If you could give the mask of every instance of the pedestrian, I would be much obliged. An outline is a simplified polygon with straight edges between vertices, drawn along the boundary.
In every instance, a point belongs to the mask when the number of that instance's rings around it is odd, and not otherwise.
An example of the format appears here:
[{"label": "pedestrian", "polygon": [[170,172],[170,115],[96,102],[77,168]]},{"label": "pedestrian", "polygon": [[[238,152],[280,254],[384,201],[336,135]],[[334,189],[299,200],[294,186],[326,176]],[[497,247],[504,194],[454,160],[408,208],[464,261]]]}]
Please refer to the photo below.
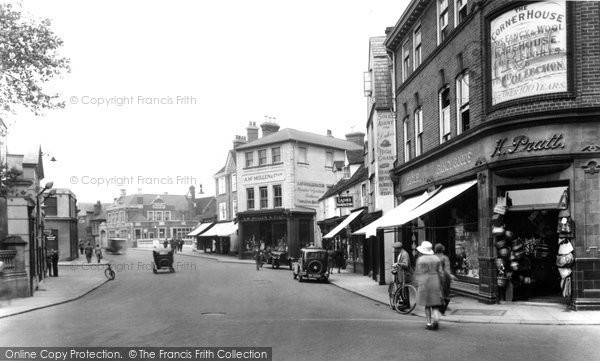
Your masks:
[{"label": "pedestrian", "polygon": [[182,252],[183,250],[184,243],[185,243],[183,239],[179,239],[179,251]]},{"label": "pedestrian", "polygon": [[177,251],[177,246],[178,248],[176,240],[173,237],[170,241],[171,248],[175,254]]},{"label": "pedestrian", "polygon": [[448,305],[450,301],[450,294],[451,284],[452,280],[456,278],[451,271],[449,258],[444,254],[445,248],[442,244],[438,243],[434,246],[434,251],[436,256],[440,259],[441,266],[443,271],[441,283],[442,283],[442,294],[444,301],[440,308],[441,315],[444,315]]},{"label": "pedestrian", "polygon": [[86,246],[84,250],[85,255],[87,260],[87,263],[91,263],[92,256],[93,252],[93,248],[90,243],[89,241],[88,241]]},{"label": "pedestrian", "polygon": [[49,249],[46,253],[46,269],[49,277],[51,277],[53,276],[52,271],[52,261],[53,249]]},{"label": "pedestrian", "polygon": [[393,244],[393,247],[399,250],[399,254],[398,254],[396,262],[394,265],[398,267],[399,275],[404,282],[408,283],[412,281],[412,270],[410,256],[407,251],[403,247],[403,242],[397,242]]},{"label": "pedestrian", "polygon": [[334,258],[335,264],[338,269],[338,272],[336,273],[340,273],[344,263],[344,257],[343,252],[339,247],[334,253]]},{"label": "pedestrian", "polygon": [[169,244],[168,240],[166,238],[163,243],[165,249],[166,248],[167,248]]},{"label": "pedestrian", "polygon": [[83,255],[84,253],[84,244],[83,240],[80,240],[79,245],[80,254]]},{"label": "pedestrian", "polygon": [[58,268],[59,254],[58,250],[53,250],[52,253],[52,263],[53,275],[54,277],[58,277]]},{"label": "pedestrian", "polygon": [[441,280],[443,272],[440,260],[434,253],[432,244],[427,241],[423,241],[417,250],[421,255],[417,258],[415,271],[418,284],[417,299],[417,304],[425,307],[426,320],[427,320],[426,328],[430,330],[437,330],[440,316],[439,308],[443,303],[441,287]]},{"label": "pedestrian", "polygon": [[100,244],[97,244],[95,250],[95,254],[97,259],[97,263],[101,263],[100,262],[103,257],[102,250],[99,245]]},{"label": "pedestrian", "polygon": [[333,249],[329,248],[327,252],[328,256],[328,272],[331,276],[334,266],[334,257],[335,253]]}]

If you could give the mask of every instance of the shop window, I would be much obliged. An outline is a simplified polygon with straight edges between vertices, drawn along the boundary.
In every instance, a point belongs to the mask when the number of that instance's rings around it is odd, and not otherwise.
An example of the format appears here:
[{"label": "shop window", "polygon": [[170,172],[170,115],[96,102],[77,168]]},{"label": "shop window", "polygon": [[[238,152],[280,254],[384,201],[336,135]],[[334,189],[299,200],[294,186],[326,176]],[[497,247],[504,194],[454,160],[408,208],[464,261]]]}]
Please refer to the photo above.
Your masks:
[{"label": "shop window", "polygon": [[440,144],[449,140],[451,136],[450,117],[450,88],[446,85],[439,93],[439,104],[440,132]]},{"label": "shop window", "polygon": [[273,186],[274,202],[274,207],[282,207],[282,189],[281,185],[275,185]]},{"label": "shop window", "polygon": [[162,239],[162,238],[166,238],[166,229],[164,228],[159,228],[158,231],[158,237]]},{"label": "shop window", "polygon": [[470,129],[469,99],[469,74],[467,69],[457,77],[456,82],[456,88],[457,110],[457,134],[461,134],[461,133]]},{"label": "shop window", "polygon": [[414,65],[413,69],[416,69],[421,64],[422,58],[421,36],[421,26],[419,23],[415,29],[413,35],[413,41],[414,51],[413,49],[414,56],[413,54],[414,60],[413,65]]},{"label": "shop window", "polygon": [[404,118],[403,123],[403,135],[405,143],[404,146],[404,161],[407,162],[410,160],[410,145],[411,147],[409,135],[408,128],[409,117],[408,116]]},{"label": "shop window", "polygon": [[561,196],[569,188],[563,186],[561,187],[551,187],[528,189],[519,189],[506,191],[507,204],[509,211],[529,210],[552,209],[556,209]]},{"label": "shop window", "polygon": [[261,187],[259,188],[260,204],[260,209],[263,209],[268,208],[268,188],[266,187]]},{"label": "shop window", "polygon": [[281,151],[280,147],[273,147],[275,148],[271,148],[272,162],[273,163],[280,163],[281,161]]},{"label": "shop window", "polygon": [[245,155],[246,167],[252,167],[254,165],[253,160],[253,152],[246,152]]},{"label": "shop window", "polygon": [[262,149],[258,150],[258,157],[259,165],[263,165],[267,164],[267,153],[266,149]]},{"label": "shop window", "polygon": [[419,107],[414,113],[415,131],[415,156],[420,156],[423,152],[423,121],[422,108]]},{"label": "shop window", "polygon": [[247,210],[253,210],[255,206],[255,199],[254,188],[248,188],[246,189],[247,195]]},{"label": "shop window", "polygon": [[305,147],[298,147],[298,163],[305,164],[309,163],[308,162],[307,159],[307,148]]},{"label": "shop window", "polygon": [[410,71],[411,67],[410,60],[410,51],[409,42],[407,41],[403,44],[402,51],[403,64],[402,71],[402,81],[404,81],[408,78]]},{"label": "shop window", "polygon": [[440,44],[447,38],[448,32],[448,0],[438,0],[438,44]]},{"label": "shop window", "polygon": [[455,27],[463,21],[467,17],[468,13],[468,5],[467,7],[468,0],[455,0]]}]

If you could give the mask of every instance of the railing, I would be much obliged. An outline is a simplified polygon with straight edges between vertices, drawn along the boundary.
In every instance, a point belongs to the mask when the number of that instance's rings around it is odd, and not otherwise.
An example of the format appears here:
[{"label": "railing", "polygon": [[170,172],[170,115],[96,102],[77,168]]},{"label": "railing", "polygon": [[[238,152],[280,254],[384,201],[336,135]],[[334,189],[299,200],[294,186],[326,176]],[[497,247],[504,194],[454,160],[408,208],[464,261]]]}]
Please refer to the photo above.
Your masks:
[{"label": "railing", "polygon": [[4,263],[3,273],[11,273],[16,271],[15,260],[17,252],[16,250],[0,250],[0,261]]}]

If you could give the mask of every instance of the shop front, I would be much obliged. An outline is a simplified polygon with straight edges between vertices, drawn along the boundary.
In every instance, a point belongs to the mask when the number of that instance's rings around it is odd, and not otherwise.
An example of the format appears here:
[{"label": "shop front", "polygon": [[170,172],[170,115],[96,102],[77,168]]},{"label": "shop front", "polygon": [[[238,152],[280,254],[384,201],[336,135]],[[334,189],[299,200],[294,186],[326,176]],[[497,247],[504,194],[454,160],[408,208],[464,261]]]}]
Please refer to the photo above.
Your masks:
[{"label": "shop front", "polygon": [[239,228],[238,236],[239,240],[239,250],[238,254],[241,259],[248,259],[253,257],[254,248],[258,247],[266,251],[273,250],[284,250],[289,252],[290,257],[298,257],[300,253],[300,248],[307,246],[314,243],[314,223],[315,211],[308,210],[272,209],[267,210],[255,211],[238,212],[237,216]]},{"label": "shop front", "polygon": [[205,252],[207,252],[227,255],[234,251],[231,246],[237,244],[238,234],[238,226],[233,222],[223,222],[221,223],[216,223],[210,228],[199,235],[199,245],[201,245]]},{"label": "shop front", "polygon": [[[555,123],[480,135],[450,144],[425,156],[422,160],[400,166],[393,171],[396,179],[396,193],[402,201],[415,197],[427,190],[440,189],[436,194],[408,214],[401,225],[406,230],[399,233],[405,243],[418,243],[424,240],[444,245],[458,280],[453,285],[455,293],[473,296],[486,303],[493,303],[504,299],[511,301],[523,299],[549,301],[559,300],[578,309],[600,307],[600,293],[595,285],[600,279],[594,270],[600,269],[600,259],[597,251],[600,241],[600,181],[598,165],[599,152],[596,122]],[[574,260],[559,265],[558,259],[564,256],[563,252],[572,245]],[[569,232],[560,233],[561,221]]]}]

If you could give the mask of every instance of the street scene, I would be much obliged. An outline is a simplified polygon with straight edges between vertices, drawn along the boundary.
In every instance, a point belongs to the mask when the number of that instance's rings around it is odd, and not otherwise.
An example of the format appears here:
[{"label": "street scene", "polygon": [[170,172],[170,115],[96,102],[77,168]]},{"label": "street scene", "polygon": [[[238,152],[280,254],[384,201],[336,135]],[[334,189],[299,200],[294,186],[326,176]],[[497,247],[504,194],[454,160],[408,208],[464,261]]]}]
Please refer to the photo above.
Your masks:
[{"label": "street scene", "polygon": [[597,360],[600,316],[600,1],[542,0],[405,0],[280,2],[273,0],[209,2],[105,1],[6,0],[0,2],[0,335],[0,360],[81,360],[104,359],[150,360],[219,359],[280,360],[536,360]]}]

